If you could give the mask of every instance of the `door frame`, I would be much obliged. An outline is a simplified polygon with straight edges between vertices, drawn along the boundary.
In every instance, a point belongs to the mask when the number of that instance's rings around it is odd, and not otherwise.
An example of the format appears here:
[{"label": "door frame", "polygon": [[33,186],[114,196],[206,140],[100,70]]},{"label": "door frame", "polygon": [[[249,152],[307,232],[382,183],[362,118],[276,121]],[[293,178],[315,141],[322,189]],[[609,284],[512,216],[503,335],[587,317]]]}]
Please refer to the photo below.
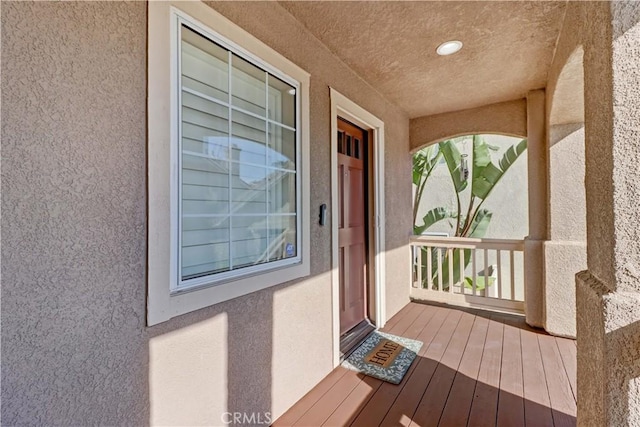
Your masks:
[{"label": "door frame", "polygon": [[338,216],[338,165],[337,146],[338,116],[368,131],[373,136],[371,145],[373,149],[369,155],[373,158],[368,162],[373,168],[372,174],[373,180],[373,212],[369,212],[369,221],[373,226],[368,228],[374,232],[369,236],[368,253],[374,255],[367,258],[373,260],[373,265],[369,264],[369,276],[371,283],[368,290],[374,290],[369,293],[367,312],[371,315],[371,320],[376,328],[382,328],[386,321],[385,266],[385,212],[384,183],[384,122],[355,103],[334,89],[330,87],[331,109],[331,233],[332,238],[331,251],[332,320],[333,354],[333,367],[337,366],[340,362],[339,259],[338,224],[335,220]]}]

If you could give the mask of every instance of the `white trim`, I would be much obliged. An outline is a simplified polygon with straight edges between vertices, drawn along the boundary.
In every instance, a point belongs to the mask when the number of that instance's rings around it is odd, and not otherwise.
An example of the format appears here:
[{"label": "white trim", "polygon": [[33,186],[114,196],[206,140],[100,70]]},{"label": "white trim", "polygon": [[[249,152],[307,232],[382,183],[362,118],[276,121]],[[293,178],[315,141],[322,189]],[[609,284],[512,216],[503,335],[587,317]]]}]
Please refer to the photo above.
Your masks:
[{"label": "white trim", "polygon": [[[186,2],[148,2],[148,235],[148,278],[147,324],[152,325],[166,321],[173,317],[278,284],[310,275],[310,228],[309,127],[309,74],[202,2],[196,1]],[[171,294],[171,280],[177,276],[177,259],[174,252],[177,248],[178,230],[174,213],[177,190],[174,177],[179,173],[178,163],[173,158],[175,149],[172,133],[172,123],[177,123],[176,99],[178,95],[172,85],[176,78],[177,65],[171,47],[175,42],[177,20],[175,15],[186,16],[204,32],[216,35],[226,41],[227,47],[260,64],[267,71],[286,80],[298,81],[298,122],[296,126],[300,139],[300,148],[297,159],[301,173],[297,173],[297,183],[301,197],[301,208],[298,214],[298,234],[302,240],[298,246],[302,261],[295,265],[258,273],[235,280],[207,287]]]},{"label": "white trim", "polygon": [[372,215],[374,235],[373,239],[374,265],[372,270],[375,289],[373,297],[373,305],[374,319],[371,319],[377,328],[382,328],[386,322],[385,248],[385,205],[384,182],[384,122],[347,98],[334,89],[330,87],[331,107],[331,199],[332,269],[331,273],[332,289],[332,313],[333,363],[335,367],[339,364],[340,350],[339,286],[338,233],[338,168],[337,146],[338,116],[346,119],[364,129],[373,131],[373,160],[374,178],[373,182],[374,202],[374,211]]}]

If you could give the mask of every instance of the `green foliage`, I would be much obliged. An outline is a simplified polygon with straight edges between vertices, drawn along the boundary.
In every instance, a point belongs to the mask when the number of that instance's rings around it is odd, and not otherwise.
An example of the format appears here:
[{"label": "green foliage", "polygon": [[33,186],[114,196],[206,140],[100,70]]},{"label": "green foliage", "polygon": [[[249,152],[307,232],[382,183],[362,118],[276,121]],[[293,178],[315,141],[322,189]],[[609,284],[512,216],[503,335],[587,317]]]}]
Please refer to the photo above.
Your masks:
[{"label": "green foliage", "polygon": [[[495,187],[527,147],[526,138],[508,148],[496,165],[493,161],[491,153],[499,149],[489,144],[479,135],[473,135],[473,146],[471,163],[472,167],[471,184],[461,171],[462,155],[457,145],[463,138],[450,139],[420,151],[414,155],[413,182],[416,187],[414,202],[414,234],[421,234],[439,221],[446,219],[456,219],[454,236],[483,238],[491,222],[492,212],[481,208],[484,202],[490,195]],[[456,210],[452,211],[444,207],[436,207],[423,216],[421,225],[417,224],[417,213],[426,183],[438,163],[440,156],[444,158],[455,193],[457,206]],[[454,270],[453,283],[461,282],[459,268],[461,255],[465,269],[470,261],[471,250],[452,250]],[[449,280],[448,273],[448,254],[443,257],[441,269],[443,286],[448,287]],[[432,248],[432,279],[435,287],[438,277],[436,249]],[[466,213],[462,209],[461,193],[471,185]],[[422,249],[423,268],[426,268],[426,248]],[[484,289],[484,282],[476,284],[476,289]],[[472,279],[464,278],[465,283]]]},{"label": "green foliage", "polygon": [[441,155],[438,145],[432,145],[416,153],[413,157],[413,183],[416,187],[414,199],[413,216],[414,230],[414,234],[420,234],[428,227],[423,227],[421,230],[416,228],[417,213],[424,189],[425,184],[438,163]]},{"label": "green foliage", "polygon": [[[476,291],[481,291],[490,286],[494,284],[496,279],[492,277],[488,277],[486,281],[484,276],[476,276]],[[468,289],[473,289],[473,279],[470,277],[465,277],[464,282],[464,286]]]},{"label": "green foliage", "polygon": [[448,140],[440,143],[440,149],[446,162],[456,193],[461,193],[468,186],[468,180],[463,180],[461,176],[460,166],[461,162],[461,154],[454,140]]},{"label": "green foliage", "polygon": [[472,223],[469,235],[468,237],[478,238],[482,238],[486,233],[486,231],[490,223],[492,217],[492,213],[486,209],[483,209],[478,211]]},{"label": "green foliage", "polygon": [[423,224],[420,226],[414,226],[414,234],[421,234],[427,229],[436,223],[442,220],[449,218],[457,218],[457,213],[449,210],[444,207],[438,207],[429,211],[423,218]]},{"label": "green foliage", "polygon": [[476,134],[473,138],[473,173],[472,192],[473,196],[483,200],[487,198],[497,183],[499,182],[506,172],[517,159],[522,154],[526,148],[526,140],[521,141],[507,150],[500,161],[498,166],[492,163],[488,144],[478,136]]}]

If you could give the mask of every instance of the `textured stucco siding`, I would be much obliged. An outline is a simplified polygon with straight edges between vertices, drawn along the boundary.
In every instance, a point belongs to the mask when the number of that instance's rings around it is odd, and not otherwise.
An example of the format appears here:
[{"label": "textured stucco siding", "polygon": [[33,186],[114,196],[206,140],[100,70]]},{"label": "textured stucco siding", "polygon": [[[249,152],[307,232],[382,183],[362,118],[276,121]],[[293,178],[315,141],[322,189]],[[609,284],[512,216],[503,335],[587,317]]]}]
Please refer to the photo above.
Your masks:
[{"label": "textured stucco siding", "polygon": [[[576,337],[575,288],[575,274],[587,268],[586,251],[586,198],[584,182],[585,176],[585,162],[584,123],[576,123],[550,126],[549,133],[549,240],[545,242],[544,255],[544,282],[545,298],[544,327],[549,333],[569,337]],[[565,92],[554,94],[556,98],[560,98],[565,106],[572,103],[564,103],[563,97],[575,98],[584,96],[581,91],[582,83],[573,81],[573,86],[567,85],[570,90],[579,92],[570,95]],[[582,112],[576,112],[573,117],[579,117]]]},{"label": "textured stucco siding", "polygon": [[[640,125],[640,110],[634,107],[640,97],[640,62],[640,3],[625,0],[610,2],[569,2],[565,20],[549,75],[547,113],[554,122],[563,123],[562,110],[574,119],[581,116],[570,109],[581,106],[564,87],[567,81],[579,92],[579,67],[584,66],[584,122],[587,260],[588,270],[576,275],[576,300],[578,360],[577,385],[578,425],[638,425],[640,421],[640,330],[640,299],[640,220],[638,216],[640,195],[639,178],[640,146],[637,142]],[[577,239],[578,235],[567,235],[569,229],[556,222],[556,229],[562,236]],[[585,54],[579,62],[581,50]],[[577,57],[579,64],[572,63]]]},{"label": "textured stucco siding", "polygon": [[2,3],[2,421],[4,425],[74,425],[126,423],[140,425],[148,423],[148,346],[145,328],[145,84],[146,5],[142,3]]},{"label": "textured stucco siding", "polygon": [[622,291],[640,291],[640,221],[637,216],[640,211],[640,171],[638,167],[640,163],[640,109],[638,105],[640,98],[640,2],[626,0],[612,2],[611,9],[613,32],[612,58],[613,62],[613,148],[613,201],[615,220],[615,239],[614,252],[616,289]]},{"label": "textured stucco siding", "polygon": [[549,146],[549,194],[550,212],[549,237],[554,240],[586,242],[586,198],[584,182],[585,178],[585,156],[584,123],[551,126]]},{"label": "textured stucco siding", "polygon": [[527,114],[525,98],[511,101],[498,103],[475,108],[415,118],[410,120],[410,144],[412,152],[416,150],[451,137],[473,134],[486,134],[490,133],[523,137],[527,136]]},{"label": "textured stucco siding", "polygon": [[[311,275],[304,280],[275,287],[179,317],[152,328],[145,327],[146,270],[146,3],[119,3],[80,2],[74,3],[2,3],[2,281],[2,424],[121,425],[220,425],[223,411],[270,412],[275,419],[332,369],[330,256],[331,228],[311,222]],[[216,9],[311,74],[311,211],[314,216],[320,203],[330,203],[330,85],[386,122],[386,234],[387,314],[389,318],[409,301],[408,236],[411,230],[411,190],[408,117],[358,77],[275,2],[255,3],[212,3]]]}]

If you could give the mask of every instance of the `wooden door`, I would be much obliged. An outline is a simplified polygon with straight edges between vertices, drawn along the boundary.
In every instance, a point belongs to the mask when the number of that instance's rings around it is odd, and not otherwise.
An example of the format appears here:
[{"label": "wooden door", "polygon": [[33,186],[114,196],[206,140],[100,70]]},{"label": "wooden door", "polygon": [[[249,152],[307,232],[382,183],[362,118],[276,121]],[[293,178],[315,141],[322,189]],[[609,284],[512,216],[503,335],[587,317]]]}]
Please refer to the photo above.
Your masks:
[{"label": "wooden door", "polygon": [[366,200],[365,147],[366,142],[365,131],[345,121],[338,119],[338,193],[339,208],[338,222],[340,297],[340,331],[343,335],[366,318],[367,286],[366,240],[367,227],[365,213]]}]

